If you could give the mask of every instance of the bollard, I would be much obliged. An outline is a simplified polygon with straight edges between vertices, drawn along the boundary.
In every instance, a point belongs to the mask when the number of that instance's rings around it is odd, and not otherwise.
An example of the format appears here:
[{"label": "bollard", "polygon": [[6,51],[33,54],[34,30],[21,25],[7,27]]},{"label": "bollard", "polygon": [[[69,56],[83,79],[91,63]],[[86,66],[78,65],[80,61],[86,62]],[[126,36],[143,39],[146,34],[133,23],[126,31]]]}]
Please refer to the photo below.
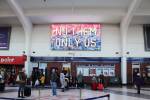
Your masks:
[{"label": "bollard", "polygon": [[82,95],[81,92],[82,94],[81,89],[80,87],[80,100],[83,100],[81,99]]},{"label": "bollard", "polygon": [[110,100],[110,94],[108,94],[108,100]]},{"label": "bollard", "polygon": [[40,86],[38,90],[39,90],[38,92],[39,96],[39,100],[40,100],[40,88]]}]

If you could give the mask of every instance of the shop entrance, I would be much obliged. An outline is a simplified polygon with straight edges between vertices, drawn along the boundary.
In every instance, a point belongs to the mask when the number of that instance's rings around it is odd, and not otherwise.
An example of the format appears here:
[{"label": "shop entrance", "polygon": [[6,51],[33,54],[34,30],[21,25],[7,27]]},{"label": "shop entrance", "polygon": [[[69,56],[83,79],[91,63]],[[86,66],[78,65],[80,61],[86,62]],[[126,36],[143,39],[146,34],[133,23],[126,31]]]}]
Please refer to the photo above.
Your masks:
[{"label": "shop entrance", "polygon": [[9,85],[9,84],[13,84],[14,85],[15,84],[15,80],[17,75],[20,69],[21,71],[23,67],[23,65],[0,65],[0,72],[4,75],[2,75],[4,79],[5,83]]},{"label": "shop entrance", "polygon": [[136,73],[140,73],[140,64],[136,63],[138,64],[133,63],[132,66],[132,83],[134,79],[134,77],[138,74]]},{"label": "shop entrance", "polygon": [[70,77],[71,73],[71,63],[63,63],[62,66],[62,70],[63,70],[66,77]]}]

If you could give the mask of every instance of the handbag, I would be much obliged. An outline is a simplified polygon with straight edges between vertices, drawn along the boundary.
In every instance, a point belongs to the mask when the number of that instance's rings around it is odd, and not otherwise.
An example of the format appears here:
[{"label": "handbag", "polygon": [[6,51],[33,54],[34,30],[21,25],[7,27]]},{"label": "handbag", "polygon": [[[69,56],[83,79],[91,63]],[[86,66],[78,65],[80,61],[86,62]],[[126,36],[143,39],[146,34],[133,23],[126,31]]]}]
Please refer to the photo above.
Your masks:
[{"label": "handbag", "polygon": [[19,75],[17,75],[16,82],[19,82],[20,80]]},{"label": "handbag", "polygon": [[39,85],[39,81],[38,78],[35,82],[35,86],[38,86]]},{"label": "handbag", "polygon": [[134,86],[135,90],[137,87],[135,84]]}]

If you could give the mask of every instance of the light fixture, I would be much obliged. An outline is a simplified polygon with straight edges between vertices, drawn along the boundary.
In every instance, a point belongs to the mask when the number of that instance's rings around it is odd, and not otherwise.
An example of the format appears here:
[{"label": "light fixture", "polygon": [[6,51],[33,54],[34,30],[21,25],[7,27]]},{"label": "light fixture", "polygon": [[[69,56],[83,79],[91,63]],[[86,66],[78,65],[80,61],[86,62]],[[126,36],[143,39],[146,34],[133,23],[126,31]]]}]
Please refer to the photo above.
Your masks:
[{"label": "light fixture", "polygon": [[119,52],[114,52],[117,54],[119,54]]}]

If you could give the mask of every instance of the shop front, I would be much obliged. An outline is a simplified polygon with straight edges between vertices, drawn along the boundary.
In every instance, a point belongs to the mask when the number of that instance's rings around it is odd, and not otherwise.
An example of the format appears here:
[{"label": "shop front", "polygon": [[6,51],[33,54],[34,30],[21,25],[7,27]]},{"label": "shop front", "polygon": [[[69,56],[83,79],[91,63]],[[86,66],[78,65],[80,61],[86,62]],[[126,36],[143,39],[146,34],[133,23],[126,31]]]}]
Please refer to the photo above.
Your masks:
[{"label": "shop front", "polygon": [[[50,76],[49,78],[52,69],[56,69],[59,76],[59,73],[62,71],[66,72],[65,73],[65,75],[69,75],[71,81],[75,81],[80,71],[82,72],[84,78],[84,82],[87,84],[90,84],[92,77],[94,76],[98,77],[100,75],[104,75],[107,79],[106,83],[107,83],[108,86],[112,78],[114,77],[118,77],[120,80],[121,82],[120,76],[121,78],[120,58],[111,58],[93,57],[31,57],[31,62],[34,63],[39,63],[37,62],[43,63],[47,63],[47,66],[45,68],[45,74],[47,82],[49,82],[50,78]],[[39,70],[40,68],[42,66],[39,66]]]},{"label": "shop front", "polygon": [[23,55],[24,56],[0,56],[0,70],[1,74],[3,77],[5,81],[5,83],[9,83],[8,84],[12,83],[15,84],[13,83],[15,79],[17,74],[18,74],[19,70],[22,70],[23,66],[24,68],[24,63],[26,59],[27,58]]},{"label": "shop front", "polygon": [[127,71],[128,75],[127,73],[127,80],[128,84],[133,84],[133,78],[134,74],[139,73],[140,73],[140,74],[144,81],[145,85],[150,85],[150,58],[128,58]]}]

